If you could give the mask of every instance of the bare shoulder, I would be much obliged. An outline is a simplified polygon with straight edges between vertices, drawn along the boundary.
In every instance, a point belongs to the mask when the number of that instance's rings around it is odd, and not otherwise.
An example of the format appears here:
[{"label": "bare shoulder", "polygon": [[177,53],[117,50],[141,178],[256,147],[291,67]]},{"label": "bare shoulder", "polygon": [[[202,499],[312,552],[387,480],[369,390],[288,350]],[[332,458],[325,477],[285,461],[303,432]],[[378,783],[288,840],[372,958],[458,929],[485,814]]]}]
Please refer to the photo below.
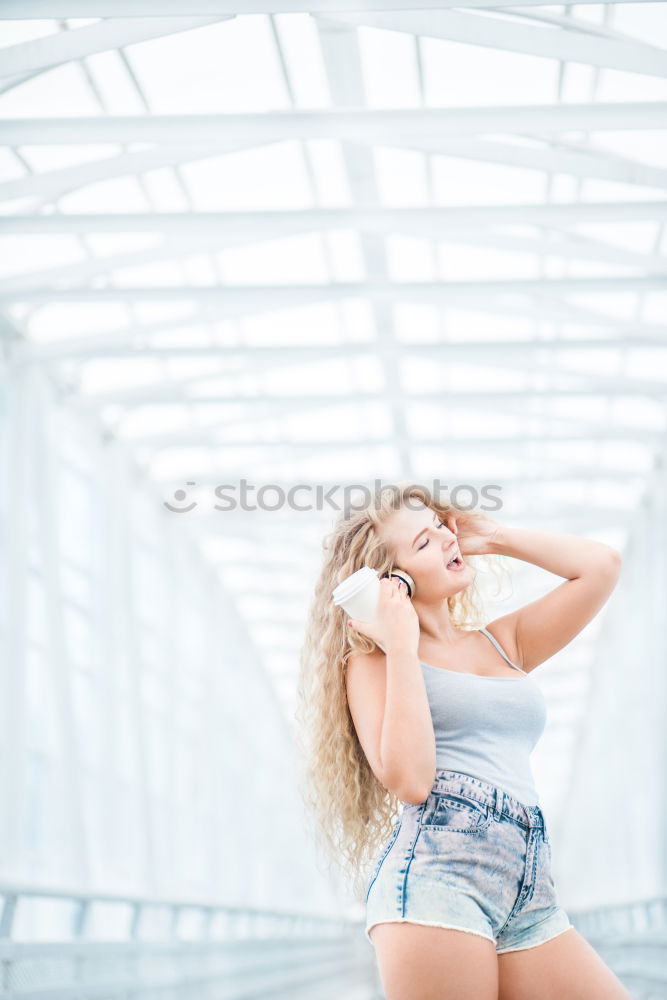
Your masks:
[{"label": "bare shoulder", "polygon": [[516,616],[514,612],[510,614],[500,617],[491,622],[486,625],[486,630],[493,635],[513,663],[523,668],[517,643],[516,628]]}]

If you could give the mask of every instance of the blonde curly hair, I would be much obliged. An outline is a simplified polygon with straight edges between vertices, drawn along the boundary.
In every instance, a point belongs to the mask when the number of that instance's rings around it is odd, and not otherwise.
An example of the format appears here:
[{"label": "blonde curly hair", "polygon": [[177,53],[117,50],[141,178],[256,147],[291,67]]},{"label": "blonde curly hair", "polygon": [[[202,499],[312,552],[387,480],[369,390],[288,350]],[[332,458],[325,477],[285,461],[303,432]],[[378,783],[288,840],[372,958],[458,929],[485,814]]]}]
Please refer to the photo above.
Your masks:
[{"label": "blonde curly hair", "polygon": [[[322,543],[325,554],[308,614],[298,676],[295,738],[300,794],[315,823],[314,838],[348,879],[354,898],[362,903],[369,873],[366,867],[389,836],[403,804],[378,781],[360,744],[348,705],[344,670],[353,649],[369,653],[377,646],[373,640],[345,626],[349,615],[332,601],[332,591],[344,579],[365,565],[377,570],[381,577],[395,568],[392,552],[379,535],[378,528],[411,497],[420,500],[444,520],[448,515],[462,512],[485,516],[479,509],[463,508],[434,499],[427,488],[406,482],[381,489],[362,507],[354,507],[342,513]],[[464,590],[446,598],[453,626],[463,629],[483,627],[483,608],[476,577],[479,569],[488,569],[494,574],[505,565],[499,556],[466,556],[466,560],[474,571],[472,582]]]}]

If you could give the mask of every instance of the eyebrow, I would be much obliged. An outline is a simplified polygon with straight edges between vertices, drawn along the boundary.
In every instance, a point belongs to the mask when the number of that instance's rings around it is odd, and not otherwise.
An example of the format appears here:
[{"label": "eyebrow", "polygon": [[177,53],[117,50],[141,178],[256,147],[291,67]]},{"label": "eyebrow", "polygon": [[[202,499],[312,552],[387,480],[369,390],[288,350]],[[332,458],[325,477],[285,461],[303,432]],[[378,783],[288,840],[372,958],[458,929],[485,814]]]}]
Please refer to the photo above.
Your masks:
[{"label": "eyebrow", "polygon": [[[424,528],[417,534],[413,540],[411,548],[415,546],[414,545],[418,539],[422,534],[428,530],[428,528]],[[435,521],[438,519],[436,512],[433,516]]]}]

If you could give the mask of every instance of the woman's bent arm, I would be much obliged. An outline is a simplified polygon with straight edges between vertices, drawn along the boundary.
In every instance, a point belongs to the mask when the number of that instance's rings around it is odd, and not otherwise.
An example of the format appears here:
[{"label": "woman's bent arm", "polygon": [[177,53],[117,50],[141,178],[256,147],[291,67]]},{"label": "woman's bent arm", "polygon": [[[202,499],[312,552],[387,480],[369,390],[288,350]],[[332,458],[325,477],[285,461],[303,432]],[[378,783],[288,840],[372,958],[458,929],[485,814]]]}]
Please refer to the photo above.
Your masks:
[{"label": "woman's bent arm", "polygon": [[489,552],[524,560],[565,578],[565,582],[540,598],[490,624],[509,635],[519,654],[519,665],[528,672],[552,656],[570,642],[593,618],[608,600],[616,585],[621,569],[621,554],[610,546],[584,537],[501,526],[489,548]]},{"label": "woman's bent arm", "polygon": [[415,649],[392,644],[388,649],[386,656],[386,693],[380,752],[387,785],[404,803],[417,804],[425,800],[435,779],[436,761],[434,729],[424,680],[418,656]]}]

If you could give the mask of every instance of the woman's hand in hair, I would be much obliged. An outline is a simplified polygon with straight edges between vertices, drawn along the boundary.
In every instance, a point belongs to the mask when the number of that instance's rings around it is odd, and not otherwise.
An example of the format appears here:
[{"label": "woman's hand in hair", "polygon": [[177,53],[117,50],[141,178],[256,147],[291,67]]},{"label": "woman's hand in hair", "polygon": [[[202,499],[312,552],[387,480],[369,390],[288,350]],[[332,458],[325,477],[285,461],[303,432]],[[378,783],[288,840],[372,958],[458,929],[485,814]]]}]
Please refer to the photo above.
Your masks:
[{"label": "woman's hand in hair", "polygon": [[420,633],[418,617],[411,600],[408,596],[405,583],[393,577],[380,579],[380,592],[375,620],[371,623],[350,618],[347,625],[371,639],[386,653],[391,648],[402,648],[417,652]]},{"label": "woman's hand in hair", "polygon": [[499,523],[485,515],[473,512],[460,511],[455,514],[448,514],[445,520],[448,528],[456,534],[459,550],[463,556],[470,555],[486,554],[491,552],[493,542],[501,527]]}]

